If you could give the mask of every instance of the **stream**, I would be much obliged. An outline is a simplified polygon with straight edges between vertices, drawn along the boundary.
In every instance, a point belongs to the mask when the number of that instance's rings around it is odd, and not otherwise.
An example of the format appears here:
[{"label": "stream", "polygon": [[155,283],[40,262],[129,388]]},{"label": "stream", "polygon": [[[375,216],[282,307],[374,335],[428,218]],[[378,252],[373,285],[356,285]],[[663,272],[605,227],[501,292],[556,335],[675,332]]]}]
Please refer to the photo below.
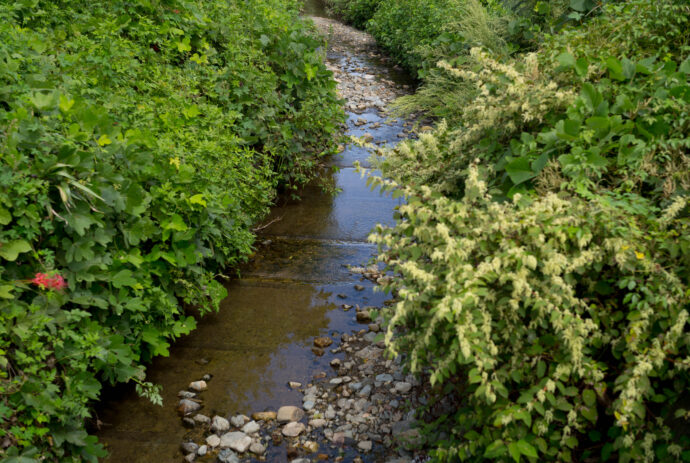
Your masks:
[{"label": "stream", "polygon": [[[147,370],[147,380],[163,386],[163,407],[157,406],[137,396],[132,387],[118,388],[108,393],[98,410],[98,418],[102,424],[97,436],[109,449],[111,463],[164,462],[184,461],[179,445],[187,438],[201,438],[201,430],[184,427],[177,413],[178,392],[186,389],[191,382],[209,375],[208,388],[198,397],[203,400],[202,414],[228,416],[277,409],[284,405],[302,405],[302,393],[288,386],[289,381],[307,384],[324,372],[331,372],[330,361],[344,355],[327,349],[320,357],[312,351],[314,339],[323,336],[338,337],[367,327],[356,322],[355,311],[343,311],[342,304],[380,307],[386,298],[385,294],[373,291],[374,283],[350,272],[347,265],[365,265],[376,253],[376,247],[366,240],[376,223],[393,224],[393,211],[400,201],[371,190],[354,166],[355,161],[368,167],[369,150],[349,144],[322,174],[341,191],[335,197],[313,184],[300,191],[301,200],[281,198],[264,223],[269,225],[259,233],[256,255],[240,269],[241,277],[226,283],[228,294],[219,311],[200,319],[197,330],[173,344],[169,357],[157,358]],[[350,42],[338,34],[355,34],[326,17],[326,11],[318,0],[310,0],[305,7],[305,15],[316,16],[315,22],[326,35],[331,34],[327,60],[338,81],[341,95],[347,99],[347,134],[372,138],[376,144],[395,143],[405,136],[407,124],[388,121],[382,111],[386,104],[409,88],[410,81],[375,51],[371,39],[358,32]],[[286,447],[270,445],[262,461],[288,462]],[[375,450],[360,457],[365,461],[380,461]],[[346,452],[341,461],[353,461],[353,455]],[[195,461],[216,461],[211,454]],[[339,454],[325,449],[330,456]]]}]

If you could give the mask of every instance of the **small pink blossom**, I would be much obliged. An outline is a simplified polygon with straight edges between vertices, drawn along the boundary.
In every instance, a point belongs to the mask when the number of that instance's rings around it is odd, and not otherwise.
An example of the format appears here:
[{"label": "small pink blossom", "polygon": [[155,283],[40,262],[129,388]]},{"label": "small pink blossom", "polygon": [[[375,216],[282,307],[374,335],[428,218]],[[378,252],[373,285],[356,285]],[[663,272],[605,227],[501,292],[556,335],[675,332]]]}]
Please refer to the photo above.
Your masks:
[{"label": "small pink blossom", "polygon": [[58,274],[52,275],[38,272],[33,279],[29,281],[34,284],[38,286],[42,289],[61,290],[67,287],[67,284],[62,276]]}]

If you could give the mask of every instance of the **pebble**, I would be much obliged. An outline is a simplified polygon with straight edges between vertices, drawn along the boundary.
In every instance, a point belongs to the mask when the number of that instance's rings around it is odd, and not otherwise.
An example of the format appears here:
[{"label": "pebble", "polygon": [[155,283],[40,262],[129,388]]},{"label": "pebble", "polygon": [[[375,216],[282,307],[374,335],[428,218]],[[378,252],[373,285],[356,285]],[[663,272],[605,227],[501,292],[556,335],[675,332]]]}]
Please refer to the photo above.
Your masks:
[{"label": "pebble", "polygon": [[238,415],[236,416],[235,416],[230,419],[230,423],[235,427],[237,428],[241,428],[246,423],[251,420],[246,416],[244,415]]},{"label": "pebble", "polygon": [[321,428],[327,425],[327,421],[324,419],[316,418],[318,419],[313,419],[309,421],[309,426],[313,428]]},{"label": "pebble", "polygon": [[308,441],[304,442],[303,447],[304,449],[311,453],[315,453],[317,452],[319,448],[319,444],[317,442],[311,441]]},{"label": "pebble", "polygon": [[211,422],[211,431],[218,433],[224,433],[230,429],[230,422],[226,419],[222,417],[218,416],[214,416]]},{"label": "pebble", "polygon": [[192,442],[185,442],[180,445],[182,449],[185,454],[196,453],[199,448],[199,447],[196,443]]},{"label": "pebble", "polygon": [[291,380],[288,384],[291,389],[297,389],[303,386],[302,385],[302,384],[298,382],[292,381]]},{"label": "pebble", "polygon": [[197,455],[202,457],[205,456],[208,451],[208,449],[207,445],[201,445],[198,449],[197,451]]},{"label": "pebble", "polygon": [[243,432],[234,431],[236,432],[230,432],[222,435],[220,441],[220,448],[229,448],[238,452],[243,453],[247,451],[253,440]]},{"label": "pebble", "polygon": [[249,450],[250,452],[256,455],[262,455],[266,452],[266,447],[260,443],[258,442],[254,442],[250,445]]},{"label": "pebble", "polygon": [[191,383],[190,382],[189,389],[196,392],[201,392],[207,390],[207,385],[206,381],[201,380],[199,381],[195,381]]},{"label": "pebble", "polygon": [[329,337],[321,337],[314,339],[314,345],[317,347],[321,348],[325,348],[329,346],[333,343],[333,340]]},{"label": "pebble", "polygon": [[285,425],[282,430],[282,434],[287,437],[298,437],[301,433],[305,431],[305,424],[295,421],[294,421]]},{"label": "pebble", "polygon": [[385,383],[392,382],[394,378],[393,377],[392,375],[385,373],[384,374],[380,374],[375,377],[375,381]]},{"label": "pebble", "polygon": [[283,406],[278,410],[277,417],[277,421],[280,423],[300,421],[304,416],[304,410],[298,407],[294,406]]},{"label": "pebble", "polygon": [[249,435],[254,434],[260,431],[260,425],[255,421],[251,421],[247,423],[242,427],[242,432]]},{"label": "pebble", "polygon": [[214,434],[212,434],[206,438],[206,442],[209,447],[212,448],[218,447],[220,445],[221,441],[220,437]]},{"label": "pebble", "polygon": [[364,323],[368,323],[372,321],[370,313],[368,311],[362,310],[364,311],[361,311],[356,314],[356,318],[357,322]]},{"label": "pebble", "polygon": [[179,401],[177,410],[180,415],[188,415],[199,410],[202,406],[198,403],[188,399],[183,399]]},{"label": "pebble", "polygon": [[275,420],[277,415],[276,412],[270,411],[265,411],[263,412],[256,412],[252,414],[252,418],[257,421],[266,421],[264,422]]},{"label": "pebble", "polygon": [[211,419],[207,416],[202,414],[196,414],[193,418],[193,420],[197,423],[206,425],[210,423],[211,423]]},{"label": "pebble", "polygon": [[358,448],[363,451],[366,452],[370,451],[371,450],[373,445],[372,441],[360,441],[358,444]]},{"label": "pebble", "polygon": [[406,382],[398,382],[396,383],[395,384],[395,390],[403,394],[407,393],[411,390],[412,386],[410,383]]}]

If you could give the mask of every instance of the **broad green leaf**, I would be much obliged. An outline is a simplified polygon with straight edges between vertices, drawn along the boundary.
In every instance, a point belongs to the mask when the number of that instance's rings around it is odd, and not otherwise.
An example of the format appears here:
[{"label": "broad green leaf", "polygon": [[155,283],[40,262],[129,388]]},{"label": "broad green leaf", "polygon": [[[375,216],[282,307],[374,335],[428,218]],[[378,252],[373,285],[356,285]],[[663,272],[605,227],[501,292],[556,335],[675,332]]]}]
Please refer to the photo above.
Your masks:
[{"label": "broad green leaf", "polygon": [[134,287],[137,283],[137,279],[133,277],[132,271],[125,269],[123,269],[113,276],[111,280],[112,283],[115,288],[121,288],[126,286],[130,287]]},{"label": "broad green leaf", "polygon": [[8,261],[15,261],[19,254],[25,253],[31,251],[31,246],[29,242],[25,240],[22,239],[18,240],[9,241],[4,243],[0,243],[0,257],[1,257]]},{"label": "broad green leaf", "polygon": [[627,58],[623,58],[621,61],[622,67],[622,72],[625,78],[629,80],[635,76],[636,72],[636,64]]},{"label": "broad green leaf", "polygon": [[173,214],[169,219],[165,220],[162,224],[162,228],[168,230],[183,231],[187,231],[188,227],[185,223],[183,218],[178,214]]},{"label": "broad green leaf", "polygon": [[593,0],[570,0],[570,7],[575,10],[579,12],[587,12],[596,6]]},{"label": "broad green leaf", "polygon": [[537,458],[537,452],[535,448],[530,444],[524,440],[520,439],[517,443],[517,447],[519,448],[521,454],[526,456],[530,458]]},{"label": "broad green leaf", "polygon": [[0,207],[0,225],[6,225],[10,223],[12,219],[12,216],[10,212],[6,209],[2,207]]},{"label": "broad green leaf", "polygon": [[611,78],[621,81],[626,79],[623,72],[623,67],[621,61],[613,57],[606,58],[606,65],[609,71]]},{"label": "broad green leaf", "polygon": [[484,458],[496,458],[505,455],[507,451],[504,441],[498,440],[490,444],[486,449],[484,453]]},{"label": "broad green leaf", "polygon": [[107,134],[102,134],[97,141],[98,145],[103,146],[104,146],[108,145],[112,143],[112,141],[108,136]]},{"label": "broad green leaf", "polygon": [[525,156],[514,160],[507,164],[505,168],[512,182],[516,185],[520,184],[536,176],[536,173],[532,170],[530,161]]},{"label": "broad green leaf", "polygon": [[679,68],[680,72],[682,72],[686,74],[690,74],[690,57],[688,57],[682,62]]},{"label": "broad green leaf", "polygon": [[202,194],[198,194],[193,196],[189,199],[190,204],[198,204],[203,206],[206,207],[207,203],[204,199],[204,195]]},{"label": "broad green leaf", "polygon": [[519,462],[520,461],[521,453],[520,449],[517,443],[513,442],[512,442],[508,444],[508,449],[511,456],[515,462]]},{"label": "broad green leaf", "polygon": [[12,291],[14,290],[14,286],[10,285],[1,285],[0,288],[0,298],[7,299],[14,299],[14,295],[12,295]]},{"label": "broad green leaf", "polygon": [[572,54],[571,54],[567,52],[563,52],[556,57],[556,59],[562,66],[571,67],[575,67],[576,63],[576,61]]},{"label": "broad green leaf", "polygon": [[596,403],[596,394],[593,390],[589,389],[585,389],[582,394],[582,397],[585,404],[589,407],[593,407]]}]

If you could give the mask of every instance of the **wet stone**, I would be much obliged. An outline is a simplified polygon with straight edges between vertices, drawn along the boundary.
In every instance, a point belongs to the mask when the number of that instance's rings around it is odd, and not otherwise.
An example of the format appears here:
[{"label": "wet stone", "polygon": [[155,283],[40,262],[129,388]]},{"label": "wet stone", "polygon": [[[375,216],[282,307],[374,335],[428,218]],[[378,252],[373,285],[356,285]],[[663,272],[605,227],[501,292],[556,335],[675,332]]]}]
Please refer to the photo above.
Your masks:
[{"label": "wet stone", "polygon": [[315,339],[314,340],[314,345],[319,348],[325,348],[329,346],[333,343],[333,340],[329,337],[320,337]]},{"label": "wet stone", "polygon": [[207,389],[207,385],[206,381],[200,380],[202,381],[195,381],[191,383],[190,382],[189,389],[196,392],[201,392],[206,390]]},{"label": "wet stone", "polygon": [[222,417],[218,416],[214,416],[212,420],[211,431],[218,433],[224,433],[230,429],[230,422],[226,419]]},{"label": "wet stone", "polygon": [[230,423],[235,427],[237,428],[241,428],[246,423],[251,420],[249,420],[249,418],[244,415],[238,415],[236,416],[235,416],[230,419]]},{"label": "wet stone", "polygon": [[263,412],[257,412],[252,414],[252,418],[257,421],[266,421],[264,422],[275,420],[277,415],[276,412],[270,411],[265,411]]},{"label": "wet stone", "polygon": [[221,441],[220,437],[214,434],[212,434],[206,438],[206,442],[209,447],[214,448],[219,446],[221,442]]},{"label": "wet stone", "polygon": [[287,437],[298,437],[301,433],[305,431],[305,424],[298,422],[290,422],[284,426],[282,430],[282,434]]},{"label": "wet stone", "polygon": [[298,407],[294,406],[283,406],[278,410],[277,417],[277,421],[280,423],[300,421],[304,416],[304,410]]},{"label": "wet stone", "polygon": [[260,425],[255,421],[251,421],[249,422],[243,426],[242,431],[243,432],[249,435],[257,433],[260,429]]},{"label": "wet stone", "polygon": [[182,399],[179,403],[177,408],[178,414],[183,415],[188,415],[197,411],[201,409],[201,405],[198,403],[188,399]]},{"label": "wet stone", "polygon": [[211,419],[207,416],[202,414],[196,414],[193,418],[194,421],[199,424],[206,425],[210,423],[211,423]]},{"label": "wet stone", "polygon": [[181,448],[184,454],[196,453],[199,447],[196,443],[192,442],[185,442],[181,444]]},{"label": "wet stone", "polygon": [[221,436],[220,444],[221,448],[229,448],[238,452],[243,453],[247,451],[252,442],[251,438],[242,432],[230,432]]}]

